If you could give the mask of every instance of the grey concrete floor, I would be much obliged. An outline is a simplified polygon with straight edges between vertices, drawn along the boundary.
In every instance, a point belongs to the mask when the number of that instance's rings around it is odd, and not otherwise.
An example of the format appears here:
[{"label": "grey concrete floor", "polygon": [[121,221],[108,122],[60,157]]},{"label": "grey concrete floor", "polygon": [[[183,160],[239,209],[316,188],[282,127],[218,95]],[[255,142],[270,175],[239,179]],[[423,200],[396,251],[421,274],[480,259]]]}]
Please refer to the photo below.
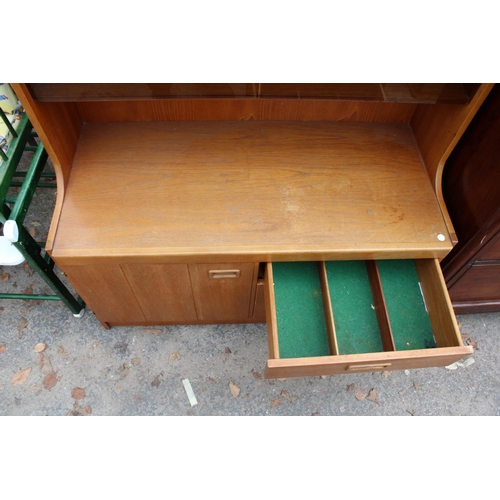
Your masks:
[{"label": "grey concrete floor", "polygon": [[[191,326],[117,327],[106,331],[88,309],[83,318],[77,319],[59,302],[15,300],[0,300],[0,415],[23,416],[34,415],[117,416],[132,415],[213,415],[424,416],[491,416],[500,414],[500,313],[458,316],[462,332],[476,348],[469,361],[454,369],[436,368],[267,381],[263,375],[268,352],[266,326],[261,324]],[[36,293],[50,292],[47,286],[27,265],[0,268],[0,289],[5,292],[21,292],[29,289]],[[46,236],[55,197],[53,188],[37,192],[25,223],[40,240]],[[187,378],[198,404],[191,405],[183,382]]]},{"label": "grey concrete floor", "polygon": [[[37,304],[1,301],[0,362],[0,415],[407,415],[500,415],[500,376],[498,358],[500,350],[500,313],[458,317],[463,329],[478,345],[470,359],[475,362],[455,369],[435,368],[399,371],[278,380],[265,380],[263,374],[267,353],[266,325],[223,325],[156,327],[152,328],[120,327],[105,330],[89,311],[82,319],[75,319],[60,303],[44,302]],[[372,388],[377,391],[378,401],[356,399],[356,388],[368,394]],[[184,378],[190,381],[197,403],[192,407],[183,384]],[[42,352],[33,352],[41,342],[47,346]]]}]

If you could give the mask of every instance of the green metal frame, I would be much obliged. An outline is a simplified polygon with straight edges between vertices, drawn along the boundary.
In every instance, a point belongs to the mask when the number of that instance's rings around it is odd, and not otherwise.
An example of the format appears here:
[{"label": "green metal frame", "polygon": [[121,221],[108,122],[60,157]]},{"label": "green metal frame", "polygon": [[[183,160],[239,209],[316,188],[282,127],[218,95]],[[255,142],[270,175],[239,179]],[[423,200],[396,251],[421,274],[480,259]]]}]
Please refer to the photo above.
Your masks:
[{"label": "green metal frame", "polygon": [[[2,154],[3,161],[0,165],[0,222],[4,225],[7,220],[15,220],[19,229],[19,240],[12,243],[21,253],[30,265],[54,291],[56,295],[0,293],[0,299],[47,300],[55,300],[62,301],[75,316],[81,316],[85,308],[85,304],[79,296],[74,296],[54,272],[55,263],[44,249],[44,243],[37,243],[23,225],[24,220],[37,187],[56,187],[55,183],[39,183],[42,177],[54,177],[54,174],[42,172],[49,157],[43,145],[40,141],[36,147],[32,145],[34,134],[32,125],[25,113],[17,129],[14,130],[5,114],[0,107],[0,116],[8,126],[13,138],[9,146],[8,155]],[[24,151],[34,151],[34,155],[27,172],[15,172]],[[18,185],[21,189],[16,197],[7,197],[8,188]],[[13,181],[14,178],[22,178],[22,182]],[[14,206],[9,207],[7,202]]]}]

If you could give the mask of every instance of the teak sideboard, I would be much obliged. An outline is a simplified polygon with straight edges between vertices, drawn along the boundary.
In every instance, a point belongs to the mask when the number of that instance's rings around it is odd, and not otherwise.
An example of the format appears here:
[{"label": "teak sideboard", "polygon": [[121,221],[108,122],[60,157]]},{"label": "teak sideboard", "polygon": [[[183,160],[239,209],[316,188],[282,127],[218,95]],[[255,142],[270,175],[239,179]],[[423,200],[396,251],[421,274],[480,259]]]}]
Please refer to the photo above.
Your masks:
[{"label": "teak sideboard", "polygon": [[103,325],[139,325],[267,322],[269,345],[266,377],[309,376],[447,365],[472,353],[472,347],[463,345],[439,263],[456,244],[456,236],[441,193],[441,177],[446,160],[494,84],[12,84],[55,165],[58,187],[56,206],[46,249]]}]

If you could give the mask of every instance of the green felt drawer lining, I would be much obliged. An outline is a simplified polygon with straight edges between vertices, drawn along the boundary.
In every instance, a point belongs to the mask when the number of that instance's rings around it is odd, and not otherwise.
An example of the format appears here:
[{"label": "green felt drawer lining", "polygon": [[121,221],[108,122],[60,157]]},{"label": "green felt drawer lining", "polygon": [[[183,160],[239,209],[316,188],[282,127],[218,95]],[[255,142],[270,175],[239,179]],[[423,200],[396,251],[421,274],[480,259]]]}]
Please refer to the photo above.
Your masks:
[{"label": "green felt drawer lining", "polygon": [[[280,358],[323,356],[330,354],[317,262],[273,262],[274,287]],[[383,351],[366,265],[364,261],[327,261],[326,267],[337,339],[339,354],[356,354]],[[418,282],[418,275],[413,260],[384,260],[377,262],[394,339],[396,350],[408,350],[435,347],[434,338]]]},{"label": "green felt drawer lining", "polygon": [[329,354],[329,348],[317,262],[281,262],[273,264],[274,291],[276,302],[276,312],[279,337],[279,345],[280,357],[285,358],[320,356]]},{"label": "green felt drawer lining", "polygon": [[328,261],[326,266],[339,351],[339,354],[354,354],[383,351],[378,322],[373,304],[373,300],[368,276],[365,261]]},{"label": "green felt drawer lining", "polygon": [[397,350],[406,350],[430,348],[436,346],[432,329],[420,288],[418,274],[413,260],[388,260],[377,262],[382,284],[394,339]]}]

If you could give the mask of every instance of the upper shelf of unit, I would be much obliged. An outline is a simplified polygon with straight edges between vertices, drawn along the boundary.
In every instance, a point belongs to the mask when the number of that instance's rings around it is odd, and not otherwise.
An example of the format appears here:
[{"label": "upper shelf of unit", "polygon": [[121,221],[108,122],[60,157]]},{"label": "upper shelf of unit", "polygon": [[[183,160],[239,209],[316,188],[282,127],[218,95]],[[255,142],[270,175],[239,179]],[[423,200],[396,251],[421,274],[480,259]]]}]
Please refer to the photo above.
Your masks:
[{"label": "upper shelf of unit", "polygon": [[209,84],[189,83],[95,83],[89,84],[75,83],[65,84],[43,83],[32,83],[29,88],[34,99],[41,102],[128,100],[187,98],[259,98],[353,100],[382,102],[467,104],[477,88],[477,84],[445,83],[297,83],[213,83]]}]

